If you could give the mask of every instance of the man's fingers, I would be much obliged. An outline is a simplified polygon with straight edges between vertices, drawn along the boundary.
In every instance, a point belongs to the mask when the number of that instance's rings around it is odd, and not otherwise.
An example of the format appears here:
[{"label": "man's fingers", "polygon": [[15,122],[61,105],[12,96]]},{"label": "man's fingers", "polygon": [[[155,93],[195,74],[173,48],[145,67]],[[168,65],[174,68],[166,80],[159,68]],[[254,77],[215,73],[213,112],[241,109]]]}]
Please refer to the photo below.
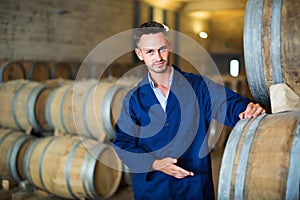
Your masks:
[{"label": "man's fingers", "polygon": [[152,166],[154,168],[152,169],[158,170],[162,169],[172,164],[173,164],[177,163],[177,159],[171,158],[167,157],[169,158],[165,158],[160,160],[155,160]]},{"label": "man's fingers", "polygon": [[262,107],[258,107],[253,114],[254,117],[256,117],[261,114],[265,113],[264,109]]},{"label": "man's fingers", "polygon": [[247,106],[246,110],[243,112],[239,114],[239,118],[241,119],[250,118],[254,117],[254,118],[261,114],[267,113],[266,112],[266,110],[259,105],[261,104],[255,104],[252,102],[250,102]]},{"label": "man's fingers", "polygon": [[246,118],[245,117],[245,112],[243,112],[239,114],[239,118],[242,119]]},{"label": "man's fingers", "polygon": [[247,108],[245,112],[247,112],[245,114],[247,118],[249,118],[253,117],[253,116],[255,113],[258,107],[258,104],[256,104],[250,103]]},{"label": "man's fingers", "polygon": [[247,112],[251,111],[253,107],[255,104],[252,102],[250,102],[247,106],[245,112]]},{"label": "man's fingers", "polygon": [[177,178],[177,177],[181,177],[182,178],[188,176],[194,176],[194,173],[192,172],[190,172],[182,168],[175,165],[173,165],[171,166],[172,170],[172,175]]},{"label": "man's fingers", "polygon": [[175,178],[181,179],[187,177],[185,175],[177,174],[179,175],[174,175]]},{"label": "man's fingers", "polygon": [[163,159],[166,163],[173,164],[177,163],[177,159],[171,158],[166,158],[164,159]]},{"label": "man's fingers", "polygon": [[252,102],[250,102],[247,106],[245,111],[241,113],[240,114],[240,119],[251,118],[252,114],[250,114],[254,106],[254,103]]},{"label": "man's fingers", "polygon": [[177,161],[177,159],[169,158],[165,158],[160,160],[155,160],[152,166],[153,168],[153,169],[161,171],[171,176],[178,178],[183,178],[187,176],[194,176],[194,173],[192,172],[190,172],[176,165]]}]

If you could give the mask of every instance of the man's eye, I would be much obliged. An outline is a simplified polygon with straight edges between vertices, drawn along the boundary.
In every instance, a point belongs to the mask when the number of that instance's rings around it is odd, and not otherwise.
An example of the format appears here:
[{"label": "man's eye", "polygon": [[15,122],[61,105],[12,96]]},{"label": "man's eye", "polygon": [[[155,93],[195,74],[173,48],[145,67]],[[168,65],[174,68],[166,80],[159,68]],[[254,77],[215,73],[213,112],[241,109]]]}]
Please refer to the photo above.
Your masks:
[{"label": "man's eye", "polygon": [[149,54],[153,54],[153,50],[150,50],[145,53]]},{"label": "man's eye", "polygon": [[166,47],[162,47],[158,50],[161,52],[162,52],[166,51]]}]

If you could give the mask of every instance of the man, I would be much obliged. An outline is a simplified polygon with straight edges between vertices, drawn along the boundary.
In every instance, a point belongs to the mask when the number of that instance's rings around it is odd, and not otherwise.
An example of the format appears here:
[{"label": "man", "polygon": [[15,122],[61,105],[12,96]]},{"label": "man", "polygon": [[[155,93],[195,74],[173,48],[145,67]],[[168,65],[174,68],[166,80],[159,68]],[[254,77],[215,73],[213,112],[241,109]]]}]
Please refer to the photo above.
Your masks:
[{"label": "man", "polygon": [[207,145],[206,134],[211,120],[215,119],[232,127],[241,119],[254,117],[266,112],[259,104],[254,104],[250,100],[239,95],[230,90],[219,85],[200,75],[183,72],[177,67],[168,63],[171,44],[168,40],[167,33],[163,25],[156,22],[146,22],[134,31],[134,38],[137,46],[135,52],[139,59],[144,62],[148,69],[148,73],[138,86],[129,92],[124,100],[121,114],[116,126],[116,136],[114,142],[114,146],[120,157],[133,173],[133,186],[135,199],[173,199],[187,200],[194,199],[214,199],[214,194],[209,149]]}]

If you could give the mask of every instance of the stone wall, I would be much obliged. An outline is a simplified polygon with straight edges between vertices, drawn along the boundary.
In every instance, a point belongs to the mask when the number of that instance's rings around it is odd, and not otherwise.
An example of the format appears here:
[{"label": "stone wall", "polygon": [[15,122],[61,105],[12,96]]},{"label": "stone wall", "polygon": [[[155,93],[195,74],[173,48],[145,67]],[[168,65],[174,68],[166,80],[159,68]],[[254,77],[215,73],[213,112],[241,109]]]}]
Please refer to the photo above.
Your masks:
[{"label": "stone wall", "polygon": [[75,0],[70,1],[62,0],[54,0],[56,1],[46,0],[41,1],[33,0],[0,0],[0,59],[28,59],[52,61],[80,61],[99,43],[109,37],[122,31],[129,29],[133,26],[133,1],[129,0],[116,1],[110,0],[91,0],[87,1]]}]

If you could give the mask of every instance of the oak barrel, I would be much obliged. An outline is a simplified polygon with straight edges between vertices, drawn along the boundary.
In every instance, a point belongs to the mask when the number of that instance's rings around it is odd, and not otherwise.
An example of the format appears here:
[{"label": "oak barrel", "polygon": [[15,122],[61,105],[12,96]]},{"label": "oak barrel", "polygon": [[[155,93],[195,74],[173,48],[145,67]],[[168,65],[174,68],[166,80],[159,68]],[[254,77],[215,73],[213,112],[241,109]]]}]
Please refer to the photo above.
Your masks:
[{"label": "oak barrel", "polygon": [[225,147],[230,133],[232,129],[231,127],[225,126],[215,120],[212,120],[209,127],[207,134],[208,134],[208,141],[207,139],[209,149],[211,149],[210,153],[211,159],[212,174],[214,187],[215,194],[215,198],[217,199],[218,191],[218,184],[221,165]]},{"label": "oak barrel", "polygon": [[38,132],[47,131],[51,130],[47,123],[46,119],[45,110],[45,104],[48,96],[51,90],[43,84],[26,80],[14,80],[6,82],[0,85],[0,113],[4,114],[5,112],[5,117],[0,117],[0,125],[3,127],[12,128],[10,129],[26,131],[32,128],[34,132]]},{"label": "oak barrel", "polygon": [[50,79],[43,81],[43,85],[44,84],[50,88],[53,89],[60,87],[64,85],[72,84],[74,83],[73,80],[58,78],[56,79]]},{"label": "oak barrel", "polygon": [[58,78],[67,79],[71,79],[71,71],[70,67],[68,63],[60,62],[58,63],[53,63],[50,68],[51,72],[51,78],[54,79]]},{"label": "oak barrel", "polygon": [[97,80],[90,79],[92,80],[81,81],[77,81],[70,85],[64,85],[54,90],[47,99],[46,114],[48,123],[52,127],[65,133],[74,134],[78,134],[82,136],[95,139],[103,142],[105,138],[113,139],[115,134],[113,126],[120,113],[122,102],[127,90],[124,86],[117,86],[114,82],[102,81],[99,84]]},{"label": "oak barrel", "polygon": [[23,162],[24,156],[22,152],[26,151],[27,146],[31,142],[33,137],[27,135],[22,132],[6,129],[0,128],[0,150],[1,154],[0,159],[0,179],[6,179],[11,181],[18,182],[22,180],[24,180],[22,169],[18,163]]},{"label": "oak barrel", "polygon": [[230,134],[224,153],[220,172],[218,192],[218,199],[295,199],[299,199],[300,175],[300,112],[291,111],[269,115],[261,115],[255,119],[240,120]]},{"label": "oak barrel", "polygon": [[300,44],[299,39],[300,19],[300,14],[299,10],[300,4],[300,0],[276,0],[264,0],[260,1],[254,0],[247,0],[246,11],[244,26],[244,52],[246,72],[249,85],[252,95],[254,99],[267,107],[270,107],[270,101],[269,90],[271,85],[281,83],[285,83],[300,97]]},{"label": "oak barrel", "polygon": [[132,184],[132,173],[129,168],[128,166],[123,163],[122,176],[120,185],[125,186],[133,185]]},{"label": "oak barrel", "polygon": [[51,78],[51,70],[49,64],[50,63],[40,61],[36,62],[32,62],[28,61],[27,62],[23,62],[24,68],[26,72],[26,79],[34,81],[43,81],[47,80]]},{"label": "oak barrel", "polygon": [[26,77],[24,69],[22,63],[13,61],[8,61],[4,62],[0,62],[0,82],[6,82],[10,80],[23,79]]},{"label": "oak barrel", "polygon": [[81,140],[79,137],[61,137],[53,136],[35,140],[32,144],[30,144],[26,153],[23,165],[26,179],[33,184],[41,189],[54,194],[60,197],[78,199],[82,198],[95,199],[102,199],[107,198],[113,195],[117,189],[120,183],[122,172],[122,164],[114,150],[111,146],[86,138]]},{"label": "oak barrel", "polygon": [[76,79],[77,73],[80,67],[81,67],[81,63],[75,62],[73,63],[71,63],[70,66],[71,75],[71,79],[74,80]]}]

